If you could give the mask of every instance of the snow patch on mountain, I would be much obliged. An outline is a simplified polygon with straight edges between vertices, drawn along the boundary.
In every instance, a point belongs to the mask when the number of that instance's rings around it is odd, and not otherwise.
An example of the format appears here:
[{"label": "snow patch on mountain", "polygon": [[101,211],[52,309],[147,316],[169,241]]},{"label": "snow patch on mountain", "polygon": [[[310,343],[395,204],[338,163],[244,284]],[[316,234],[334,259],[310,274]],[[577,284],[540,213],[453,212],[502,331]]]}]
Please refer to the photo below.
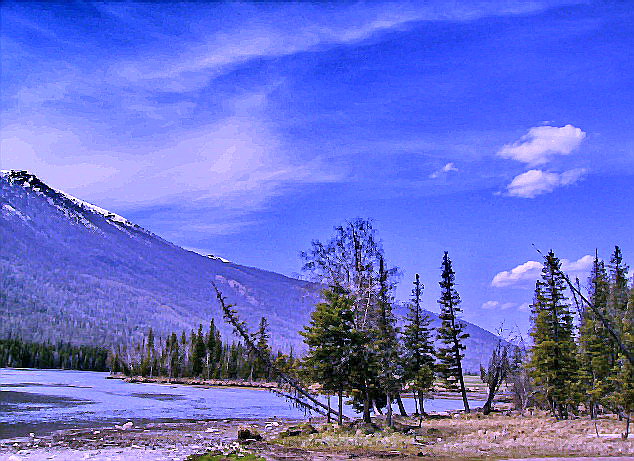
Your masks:
[{"label": "snow patch on mountain", "polygon": [[209,254],[205,256],[211,259],[220,261],[224,263],[231,263],[231,261],[219,256],[211,254]]},{"label": "snow patch on mountain", "polygon": [[10,205],[8,204],[3,204],[1,208],[2,211],[2,215],[7,216],[15,216],[22,220],[26,222],[31,219],[29,216],[22,213],[18,210],[17,210]]},{"label": "snow patch on mountain", "polygon": [[[61,211],[64,215],[94,231],[99,231],[97,227],[90,221],[84,213],[90,213],[103,217],[107,223],[111,224],[131,237],[134,237],[133,233],[127,232],[126,228],[142,232],[150,235],[151,233],[121,216],[95,205],[80,199],[59,189],[52,188],[41,181],[33,174],[25,170],[1,170],[0,176],[12,184],[17,184],[38,194],[46,196],[48,203]],[[70,202],[80,210],[70,208],[64,201]]]}]

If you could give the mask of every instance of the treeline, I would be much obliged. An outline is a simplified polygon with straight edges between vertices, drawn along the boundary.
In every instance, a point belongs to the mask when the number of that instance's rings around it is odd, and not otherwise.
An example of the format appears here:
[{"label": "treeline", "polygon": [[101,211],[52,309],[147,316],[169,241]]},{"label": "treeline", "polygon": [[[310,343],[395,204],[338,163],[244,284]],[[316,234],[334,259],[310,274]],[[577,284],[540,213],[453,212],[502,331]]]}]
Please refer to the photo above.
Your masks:
[{"label": "treeline", "polygon": [[82,345],[78,346],[60,342],[55,344],[45,343],[26,342],[18,338],[10,338],[8,339],[0,339],[0,367],[79,370],[90,371],[108,371],[108,350],[100,347]]},{"label": "treeline", "polygon": [[[387,267],[384,254],[370,222],[365,220],[355,220],[337,228],[335,236],[327,243],[315,241],[310,251],[303,253],[305,268],[329,288],[324,293],[324,301],[317,306],[303,334],[309,350],[303,361],[305,373],[329,392],[350,398],[354,406],[363,411],[364,419],[370,422],[370,410],[387,406],[386,424],[392,424],[392,402],[396,401],[401,413],[405,414],[399,395],[406,388],[416,393],[420,415],[424,413],[423,399],[430,391],[436,379],[443,381],[447,387],[460,391],[466,412],[470,411],[463,375],[462,362],[467,334],[459,318],[461,299],[456,289],[455,274],[449,255],[445,252],[441,266],[439,306],[441,325],[435,332],[421,309],[422,282],[416,274],[408,313],[401,331],[392,311],[396,269]],[[582,414],[595,417],[600,413],[612,413],[627,421],[626,437],[634,404],[634,292],[620,248],[616,247],[607,264],[596,255],[591,276],[584,287],[580,281],[573,282],[561,269],[561,263],[552,250],[545,256],[541,278],[536,282],[535,297],[531,306],[532,344],[528,347],[500,341],[486,367],[481,367],[481,376],[490,391],[483,412],[492,411],[494,398],[504,383],[509,385],[517,407],[521,411],[530,406],[548,409],[559,420]]]},{"label": "treeline", "polygon": [[629,286],[628,267],[624,262],[621,250],[617,245],[607,264],[596,255],[587,285],[587,298],[582,294],[581,283],[577,280],[573,284],[561,270],[561,263],[552,250],[546,255],[541,277],[536,283],[534,299],[531,308],[533,346],[530,350],[525,365],[531,379],[533,404],[547,408],[559,419],[566,419],[583,411],[594,418],[600,413],[614,413],[627,420],[629,429],[630,414],[634,411],[634,368],[631,357],[634,352],[634,285]]},{"label": "treeline", "polygon": [[[268,381],[277,379],[267,366],[240,342],[224,342],[212,319],[206,332],[201,324],[197,331],[193,330],[187,335],[184,331],[180,334],[174,333],[165,338],[155,338],[152,328],[141,343],[130,346],[119,346],[112,354],[112,372],[132,376],[181,378],[186,377],[209,379],[231,379],[255,381]],[[296,362],[291,351],[289,356],[281,353],[273,354],[269,345],[269,328],[267,320],[263,317],[260,322],[255,338],[259,349],[266,352],[278,365],[281,369],[286,369]]]},{"label": "treeline", "polygon": [[310,250],[301,254],[305,261],[304,270],[312,274],[315,280],[329,287],[323,294],[324,300],[316,306],[310,321],[302,333],[309,350],[302,362],[302,370],[310,381],[320,383],[325,391],[338,396],[340,409],[344,397],[349,398],[353,406],[361,411],[366,422],[371,422],[371,412],[380,413],[386,407],[386,423],[392,426],[392,402],[396,402],[402,415],[406,414],[400,395],[406,389],[415,392],[418,414],[424,414],[424,400],[431,392],[437,378],[443,381],[446,387],[461,392],[465,411],[470,411],[463,374],[464,342],[469,335],[465,332],[465,324],[460,321],[461,300],[456,288],[455,274],[451,260],[447,252],[443,255],[440,278],[441,294],[439,300],[441,325],[437,330],[433,329],[422,305],[422,294],[424,287],[417,273],[413,283],[412,296],[402,331],[397,325],[397,318],[393,311],[395,300],[393,294],[398,274],[398,268],[388,266],[381,244],[370,220],[356,219],[336,228],[334,237],[326,243],[314,241]]},{"label": "treeline", "polygon": [[[213,323],[205,333],[201,327],[188,335],[172,335],[156,342],[151,331],[144,343],[115,353],[113,370],[129,374],[240,379],[277,379],[270,370],[292,375],[283,379],[304,396],[300,383],[320,383],[323,392],[338,397],[340,423],[344,396],[370,423],[371,412],[380,413],[386,408],[386,423],[392,425],[392,403],[397,403],[400,414],[405,415],[400,393],[407,391],[415,393],[418,415],[424,416],[424,399],[430,395],[437,380],[461,394],[465,411],[470,411],[462,364],[467,334],[461,319],[461,299],[456,287],[456,276],[450,256],[445,252],[441,263],[439,304],[441,325],[433,329],[422,305],[423,285],[418,274],[414,278],[411,298],[402,328],[393,310],[398,268],[388,266],[383,249],[370,220],[357,219],[337,228],[334,236],[327,242],[314,241],[310,250],[302,253],[304,269],[327,288],[302,333],[309,350],[301,360],[279,354],[274,357],[269,349],[266,319],[262,319],[258,331],[252,336],[230,306],[223,306],[224,316],[248,344],[223,342]],[[532,345],[513,344],[500,340],[489,362],[481,368],[481,376],[488,388],[488,397],[483,409],[484,413],[492,412],[494,399],[503,384],[508,384],[518,410],[536,407],[548,409],[558,420],[585,413],[593,417],[609,411],[628,421],[634,408],[634,293],[620,249],[616,248],[607,264],[597,256],[587,285],[571,281],[561,269],[561,262],[552,251],[545,255],[541,277],[536,284],[534,301],[531,306]]]}]

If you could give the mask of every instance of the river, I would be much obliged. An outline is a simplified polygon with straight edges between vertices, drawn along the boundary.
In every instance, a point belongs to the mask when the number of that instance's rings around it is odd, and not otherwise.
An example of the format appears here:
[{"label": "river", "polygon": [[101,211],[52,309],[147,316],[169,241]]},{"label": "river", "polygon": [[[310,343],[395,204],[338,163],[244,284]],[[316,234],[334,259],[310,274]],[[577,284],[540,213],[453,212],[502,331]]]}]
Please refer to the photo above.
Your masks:
[{"label": "river", "polygon": [[[0,439],[22,436],[32,432],[39,436],[58,429],[85,427],[100,427],[130,421],[137,422],[212,419],[234,419],[303,418],[306,414],[284,399],[266,390],[222,387],[207,388],[178,385],[128,383],[117,379],[106,379],[109,373],[58,370],[13,369],[0,368]],[[462,402],[457,400],[437,399],[426,401],[426,411],[443,411],[461,408]],[[414,409],[413,399],[403,399],[408,412]],[[482,405],[482,402],[474,401],[473,406]],[[353,409],[347,408],[348,414],[352,415]]]}]

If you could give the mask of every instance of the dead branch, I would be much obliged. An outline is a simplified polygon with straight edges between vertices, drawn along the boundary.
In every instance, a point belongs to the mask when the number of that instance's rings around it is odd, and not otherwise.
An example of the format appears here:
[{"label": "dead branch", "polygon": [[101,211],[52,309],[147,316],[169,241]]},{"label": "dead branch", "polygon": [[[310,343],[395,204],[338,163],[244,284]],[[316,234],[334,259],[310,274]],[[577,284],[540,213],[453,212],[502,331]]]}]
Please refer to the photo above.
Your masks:
[{"label": "dead branch", "polygon": [[[559,272],[565,280],[573,293],[577,295],[582,301],[588,305],[592,311],[599,319],[604,327],[613,338],[623,354],[633,367],[634,365],[634,354],[626,346],[621,336],[601,310],[587,299],[579,289],[577,289],[568,276],[559,268]],[[534,245],[533,245],[538,253],[546,260],[546,256]]]},{"label": "dead branch", "polygon": [[[270,355],[259,349],[255,343],[245,323],[238,318],[237,312],[232,309],[233,305],[227,305],[224,297],[214,282],[212,282],[218,300],[222,309],[225,320],[233,326],[236,334],[242,337],[248,347],[265,365],[269,369],[298,394],[310,402],[305,402],[299,397],[291,398],[297,403],[313,411],[317,408],[323,409],[317,412],[325,415],[329,412],[338,417],[339,413],[321,402],[307,391],[303,387],[297,380],[280,370],[271,360]],[[346,415],[341,415],[343,419],[349,419]]]}]

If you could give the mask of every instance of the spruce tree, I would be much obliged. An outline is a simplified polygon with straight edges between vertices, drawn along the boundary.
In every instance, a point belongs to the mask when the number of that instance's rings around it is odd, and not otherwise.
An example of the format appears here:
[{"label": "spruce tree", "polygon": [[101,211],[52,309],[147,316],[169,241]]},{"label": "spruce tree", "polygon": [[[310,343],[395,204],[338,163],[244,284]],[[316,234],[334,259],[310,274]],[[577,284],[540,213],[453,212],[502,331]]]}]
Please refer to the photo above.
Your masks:
[{"label": "spruce tree", "polygon": [[[256,336],[257,336],[256,343],[257,348],[265,354],[269,355],[271,354],[271,350],[268,344],[269,334],[269,327],[268,322],[265,317],[261,317],[261,318]],[[254,374],[255,379],[263,379],[268,377],[268,371],[265,365],[259,357],[254,358]]]},{"label": "spruce tree", "polygon": [[[322,283],[331,288],[343,289],[354,299],[354,318],[356,328],[370,338],[374,335],[377,327],[378,305],[376,300],[379,292],[379,272],[380,260],[383,256],[383,249],[370,220],[362,219],[355,219],[335,228],[335,236],[328,242],[313,241],[311,250],[300,253],[305,262],[303,269],[311,273],[315,281]],[[353,406],[362,409],[364,422],[371,422],[371,405],[382,401],[385,396],[377,380],[378,374],[376,351],[371,345],[373,341],[369,341],[364,353],[358,360],[350,378],[355,382],[352,394]],[[397,272],[396,267],[386,270],[391,275]]]},{"label": "spruce tree", "polygon": [[423,312],[421,298],[424,287],[420,280],[419,274],[416,274],[412,291],[412,299],[408,306],[408,312],[406,318],[406,322],[403,333],[403,354],[402,358],[404,378],[407,382],[411,382],[418,405],[420,416],[424,415],[424,399],[425,395],[433,385],[434,379],[434,349],[429,316]]},{"label": "spruce tree", "polygon": [[[584,306],[582,311],[579,332],[580,356],[580,380],[582,388],[588,397],[587,405],[592,418],[596,418],[597,406],[606,395],[610,386],[609,378],[616,359],[615,353],[618,349],[603,325],[591,308]],[[608,313],[608,302],[610,293],[608,275],[603,261],[596,254],[589,280],[589,299],[592,304],[603,313]]]},{"label": "spruce tree", "polygon": [[308,351],[303,362],[303,368],[312,380],[320,383],[325,391],[334,393],[338,396],[339,412],[339,425],[342,421],[343,395],[351,390],[351,375],[365,347],[365,335],[356,329],[354,315],[354,299],[342,290],[337,288],[323,291],[324,301],[318,304],[312,313],[310,322],[301,333],[308,347]]},{"label": "spruce tree", "polygon": [[215,361],[216,341],[216,331],[215,324],[212,318],[210,322],[209,330],[206,337],[206,357],[205,359],[206,363],[207,379],[210,379],[216,365]]},{"label": "spruce tree", "polygon": [[[615,322],[618,326],[626,348],[630,351],[634,350],[634,287],[627,287],[627,278],[628,266],[623,263],[622,255],[619,247],[617,245],[610,261],[610,296],[609,309],[617,317]],[[626,359],[623,352],[619,350],[612,371],[611,385],[610,393],[607,397],[607,403],[611,409],[617,413],[621,419],[626,419],[626,430],[623,437],[628,437],[631,417],[631,413],[634,412],[634,365]]]},{"label": "spruce tree", "polygon": [[195,378],[201,376],[203,369],[203,363],[206,353],[206,347],[204,338],[202,330],[202,325],[199,325],[198,334],[192,334],[192,355],[191,360],[192,374]]},{"label": "spruce tree", "polygon": [[573,335],[573,317],[570,310],[570,305],[566,296],[566,282],[561,271],[561,263],[552,250],[546,256],[540,280],[536,281],[535,296],[531,318],[533,325],[531,332],[534,344],[531,353],[531,374],[540,395],[549,406],[554,416],[560,419],[568,419],[568,408],[577,402],[578,364],[576,357],[576,346]]},{"label": "spruce tree", "polygon": [[387,425],[392,427],[392,399],[398,395],[402,386],[402,371],[396,321],[392,308],[393,298],[391,294],[392,287],[389,280],[389,274],[385,267],[384,260],[380,257],[379,266],[379,291],[377,297],[377,309],[376,328],[374,332],[374,346],[378,367],[378,381],[382,391],[386,393],[387,407]]},{"label": "spruce tree", "polygon": [[439,300],[441,325],[437,332],[438,338],[444,345],[439,347],[437,353],[438,361],[437,368],[439,376],[450,389],[459,389],[462,396],[465,412],[470,412],[463,375],[462,363],[465,347],[463,342],[469,335],[464,332],[465,325],[457,317],[462,310],[459,306],[461,299],[455,288],[455,273],[452,267],[452,263],[446,251],[445,251],[442,264],[442,278],[440,282],[441,296]]},{"label": "spruce tree", "polygon": [[628,281],[628,272],[629,268],[623,261],[622,251],[617,245],[611,257],[609,266],[610,272],[610,294],[608,304],[608,310],[609,314],[614,321],[618,329],[622,331],[623,322],[627,309],[629,292]]}]

